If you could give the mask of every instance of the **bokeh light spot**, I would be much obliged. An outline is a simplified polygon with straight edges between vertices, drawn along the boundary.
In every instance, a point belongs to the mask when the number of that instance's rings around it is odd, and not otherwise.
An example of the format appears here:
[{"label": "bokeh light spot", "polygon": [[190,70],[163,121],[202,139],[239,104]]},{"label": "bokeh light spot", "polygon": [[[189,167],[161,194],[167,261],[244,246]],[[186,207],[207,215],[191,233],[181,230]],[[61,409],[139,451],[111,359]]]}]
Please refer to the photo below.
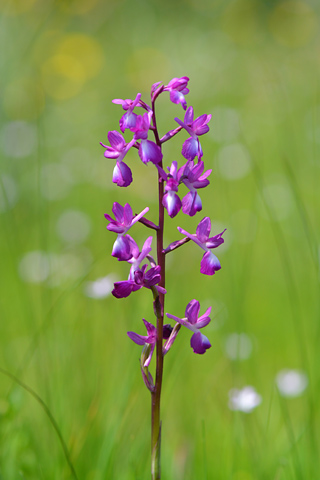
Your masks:
[{"label": "bokeh light spot", "polygon": [[239,122],[239,116],[236,110],[231,108],[223,107],[217,107],[211,111],[212,119],[210,125],[210,136],[217,142],[228,142],[236,140],[239,134],[240,129]]},{"label": "bokeh light spot", "polygon": [[58,163],[50,163],[45,165],[41,168],[40,181],[41,193],[43,197],[50,201],[59,200],[63,198],[69,193],[70,189],[73,184],[73,180],[71,176],[70,172],[66,166]]},{"label": "bokeh light spot", "polygon": [[65,37],[58,43],[56,53],[63,56],[65,55],[74,59],[80,64],[85,74],[86,78],[91,78],[97,75],[101,69],[104,62],[104,54],[101,45],[93,38],[89,36],[81,34],[72,34]]},{"label": "bokeh light spot", "polygon": [[260,6],[258,1],[253,0],[234,0],[228,5],[223,14],[222,19],[222,26],[224,30],[235,43],[242,45],[249,45],[258,40],[261,30],[259,15],[259,10]]},{"label": "bokeh light spot", "polygon": [[238,334],[236,333],[231,333],[227,338],[225,343],[225,347],[226,355],[232,360],[244,360],[249,358],[252,352],[252,343],[250,338],[247,334],[243,333]]},{"label": "bokeh light spot", "polygon": [[67,210],[59,217],[56,228],[58,234],[61,239],[70,244],[79,244],[85,241],[89,235],[91,228],[91,222],[89,217],[84,213],[80,211],[72,210]]},{"label": "bokeh light spot", "polygon": [[12,208],[16,204],[18,197],[18,192],[17,188],[16,183],[10,175],[4,174],[0,178],[0,213],[4,212]]},{"label": "bokeh light spot", "polygon": [[303,393],[306,388],[308,384],[308,379],[305,373],[298,370],[294,370],[284,369],[279,372],[276,377],[276,381],[280,394],[285,397],[295,397],[299,396]]},{"label": "bokeh light spot", "polygon": [[269,19],[269,28],[276,41],[284,46],[293,47],[299,47],[307,44],[314,36],[316,32],[318,23],[316,14],[307,3],[299,1],[286,1],[280,3],[276,6]]},{"label": "bokeh light spot", "polygon": [[249,152],[247,150],[243,145],[239,143],[234,143],[236,144],[228,145],[220,149],[218,153],[218,161],[219,169],[221,176],[228,180],[236,180],[240,179],[244,177],[250,172],[251,168]]},{"label": "bokeh light spot", "polygon": [[35,126],[26,122],[22,121],[8,122],[2,129],[0,133],[0,138],[1,148],[6,155],[10,157],[17,158],[21,158],[29,156],[35,150],[37,143],[37,130]]},{"label": "bokeh light spot", "polygon": [[20,262],[18,270],[21,277],[24,281],[32,283],[40,283],[46,280],[49,274],[49,262],[46,253],[39,251],[31,251],[24,255],[24,256]]},{"label": "bokeh light spot", "polygon": [[86,73],[83,65],[75,58],[71,56],[58,54],[51,57],[43,63],[41,71],[42,69],[43,86],[48,95],[57,100],[64,100],[76,96],[81,90],[86,78]]}]

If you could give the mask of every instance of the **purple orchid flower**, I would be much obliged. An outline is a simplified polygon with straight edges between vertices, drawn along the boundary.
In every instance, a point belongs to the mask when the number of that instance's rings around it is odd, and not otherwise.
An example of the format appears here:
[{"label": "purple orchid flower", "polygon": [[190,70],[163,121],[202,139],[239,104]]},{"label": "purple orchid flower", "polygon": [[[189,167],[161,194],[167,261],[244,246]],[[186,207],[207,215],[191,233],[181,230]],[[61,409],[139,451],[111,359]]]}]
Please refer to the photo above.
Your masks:
[{"label": "purple orchid flower", "polygon": [[152,112],[147,112],[142,116],[138,116],[135,126],[131,127],[130,130],[134,133],[134,137],[137,141],[139,139],[141,140],[139,148],[139,156],[143,163],[146,163],[150,161],[155,164],[161,162],[163,156],[160,147],[155,143],[147,139],[151,121]]},{"label": "purple orchid flower", "polygon": [[182,229],[183,228],[178,227],[179,232],[185,235],[193,241],[202,248],[205,252],[201,261],[201,265],[200,272],[207,275],[213,275],[217,271],[221,269],[220,263],[218,259],[211,251],[211,249],[215,248],[225,242],[222,236],[226,229],[219,234],[209,238],[211,227],[211,222],[209,217],[204,217],[200,222],[197,227],[196,234],[191,234]]},{"label": "purple orchid flower", "polygon": [[[131,331],[127,332],[128,337],[137,344],[143,346],[149,344],[151,348],[149,354],[147,358],[143,364],[143,367],[148,367],[151,361],[152,356],[154,351],[157,340],[157,330],[155,326],[143,319],[143,321],[147,330],[147,336],[140,335],[136,333]],[[168,324],[163,326],[163,339],[168,339],[172,331],[172,327]]]},{"label": "purple orchid flower", "polygon": [[167,317],[174,320],[189,329],[193,332],[190,343],[193,349],[194,353],[200,354],[204,354],[211,346],[211,345],[207,337],[200,332],[199,330],[209,324],[211,320],[209,316],[211,310],[210,306],[203,315],[199,317],[200,304],[197,300],[193,299],[187,306],[185,312],[185,318],[180,318],[170,314],[166,313]]},{"label": "purple orchid flower", "polygon": [[106,150],[104,156],[111,159],[117,159],[117,162],[113,172],[113,183],[115,183],[121,187],[125,187],[131,184],[132,180],[132,173],[130,168],[122,161],[128,151],[135,142],[135,138],[131,139],[133,140],[127,144],[126,144],[125,140],[121,134],[116,131],[109,131],[108,134],[108,139],[111,146],[107,146],[100,142],[100,143]]},{"label": "purple orchid flower", "polygon": [[200,142],[198,136],[202,135],[208,132],[209,128],[207,124],[211,119],[211,115],[204,114],[194,120],[193,121],[194,114],[192,105],[190,106],[185,113],[184,122],[182,122],[179,118],[175,118],[175,121],[187,131],[191,136],[184,143],[182,149],[182,155],[188,160],[193,160],[197,156],[199,161],[203,155],[203,153]]},{"label": "purple orchid flower", "polygon": [[193,216],[198,212],[202,210],[202,202],[200,197],[197,191],[197,189],[206,187],[210,183],[207,178],[213,170],[210,169],[203,173],[204,167],[204,163],[201,159],[195,166],[193,160],[189,160],[184,166],[179,169],[177,177],[190,191],[187,194],[182,200],[182,209],[183,213]]},{"label": "purple orchid flower", "polygon": [[167,179],[165,189],[166,193],[163,198],[162,203],[167,210],[170,217],[173,218],[177,215],[180,210],[182,206],[181,198],[174,192],[178,192],[179,180],[177,168],[177,162],[173,161],[170,168],[168,166],[169,174],[167,175]]},{"label": "purple orchid flower", "polygon": [[133,239],[128,235],[125,235],[131,227],[142,218],[145,213],[150,209],[147,206],[144,210],[134,217],[131,207],[128,203],[123,207],[118,202],[114,202],[112,211],[116,219],[113,219],[109,214],[104,214],[105,218],[110,221],[106,228],[118,234],[117,238],[113,245],[112,256],[116,257],[120,261],[128,261],[132,256],[132,243]]},{"label": "purple orchid flower", "polygon": [[138,93],[135,100],[125,99],[127,100],[117,99],[112,100],[112,103],[122,105],[122,107],[126,112],[121,118],[119,122],[121,131],[124,132],[125,130],[135,126],[137,118],[137,114],[133,113],[134,108],[139,104],[141,96],[141,93]]},{"label": "purple orchid flower", "polygon": [[141,263],[151,251],[152,236],[148,237],[144,244],[141,253],[135,241],[128,235],[126,235],[130,245],[130,253],[131,257],[128,261],[131,265],[128,280],[114,283],[114,287],[112,294],[117,298],[123,298],[128,297],[131,293],[140,289],[143,287],[150,288],[156,285],[157,292],[166,293],[165,289],[157,285],[161,279],[160,273],[161,269],[160,266],[151,267],[147,272],[147,264],[145,264],[140,268]]},{"label": "purple orchid flower", "polygon": [[182,106],[185,111],[187,107],[187,104],[184,95],[188,94],[189,93],[189,89],[187,87],[189,79],[189,78],[185,76],[186,77],[174,78],[164,87],[163,91],[169,91],[170,93],[170,99],[173,103],[177,104],[181,103]]},{"label": "purple orchid flower", "polygon": [[165,293],[167,292],[164,288],[157,285],[161,279],[160,270],[161,272],[161,266],[151,267],[147,272],[147,264],[144,264],[141,269],[134,270],[134,278],[126,281],[114,282],[114,288],[111,293],[117,298],[124,298],[128,297],[131,293],[137,291],[143,287],[151,289],[154,285],[158,292]]}]

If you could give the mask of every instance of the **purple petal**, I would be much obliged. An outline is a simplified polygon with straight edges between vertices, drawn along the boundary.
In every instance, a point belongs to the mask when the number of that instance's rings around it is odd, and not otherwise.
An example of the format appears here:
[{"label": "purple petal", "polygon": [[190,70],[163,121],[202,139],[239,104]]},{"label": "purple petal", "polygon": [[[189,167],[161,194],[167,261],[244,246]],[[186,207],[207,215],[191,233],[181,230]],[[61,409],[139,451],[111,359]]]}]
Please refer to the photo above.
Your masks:
[{"label": "purple petal", "polygon": [[131,207],[127,202],[124,207],[123,214],[123,221],[126,226],[131,226],[132,221],[133,219],[133,215]]},{"label": "purple petal", "polygon": [[132,182],[132,173],[130,168],[123,162],[117,162],[114,168],[113,173],[113,183],[115,183],[120,187],[125,187],[129,186]]},{"label": "purple petal", "polygon": [[191,105],[186,111],[184,119],[184,123],[190,126],[193,121],[194,113],[193,108]]},{"label": "purple petal", "polygon": [[112,211],[114,215],[117,222],[121,224],[125,223],[124,222],[124,207],[117,202],[114,202],[113,204]]},{"label": "purple petal", "polygon": [[145,345],[147,338],[146,336],[143,336],[131,331],[130,330],[127,334],[131,340],[135,342],[136,344],[141,345]]},{"label": "purple petal", "polygon": [[193,160],[197,155],[198,157],[199,149],[199,141],[197,138],[189,137],[184,143],[182,149],[182,154],[185,158],[189,160]]},{"label": "purple petal", "polygon": [[125,132],[126,129],[130,129],[134,127],[135,127],[137,119],[137,114],[134,113],[130,111],[130,108],[129,111],[124,114],[121,118],[119,122],[120,128],[122,132]]},{"label": "purple petal", "polygon": [[187,104],[184,96],[183,93],[175,90],[171,90],[170,93],[170,99],[173,103],[177,104],[181,103],[182,106],[185,111],[187,107]]},{"label": "purple petal", "polygon": [[164,195],[162,203],[163,205],[167,210],[170,217],[173,218],[177,215],[180,210],[182,206],[182,203],[178,195],[172,191],[170,191]]},{"label": "purple petal", "polygon": [[201,261],[201,265],[200,272],[207,275],[211,275],[216,274],[214,273],[222,268],[218,259],[211,251],[205,253]]},{"label": "purple petal", "polygon": [[204,244],[208,239],[210,234],[211,226],[211,221],[209,217],[204,217],[200,222],[197,227],[196,232],[197,237],[202,244]]},{"label": "purple petal", "polygon": [[157,336],[157,330],[155,326],[149,322],[144,319],[143,320],[143,321],[147,330],[148,337],[149,341],[146,343],[155,343]]},{"label": "purple petal", "polygon": [[125,237],[128,241],[130,245],[130,249],[131,257],[129,258],[137,258],[139,254],[139,248],[137,244],[132,237],[128,234]]},{"label": "purple petal", "polygon": [[111,146],[111,147],[120,152],[124,147],[125,145],[125,141],[122,135],[116,131],[111,131],[109,132],[108,133],[108,139]]},{"label": "purple petal", "polygon": [[227,230],[225,229],[224,231],[208,239],[206,243],[206,247],[209,248],[215,248],[224,243],[224,239],[222,237],[223,233]]},{"label": "purple petal", "polygon": [[128,236],[119,235],[118,236],[113,246],[112,255],[113,257],[118,258],[119,261],[125,261],[129,260],[132,256],[130,245],[130,243],[127,237]]},{"label": "purple petal", "polygon": [[140,146],[139,149],[139,155],[143,163],[146,163],[150,161],[155,164],[157,164],[161,161],[163,156],[160,147],[153,142],[149,140],[141,140]]},{"label": "purple petal", "polygon": [[188,320],[192,325],[196,324],[198,317],[200,309],[200,302],[194,299],[193,300],[189,302],[186,308],[185,315]]},{"label": "purple petal", "polygon": [[197,192],[195,191],[193,192],[188,192],[188,193],[182,200],[182,209],[183,213],[193,216],[198,212],[202,210],[202,204],[201,199]]},{"label": "purple petal", "polygon": [[132,292],[136,291],[141,288],[140,286],[136,285],[133,281],[130,280],[126,281],[115,282],[113,291],[112,289],[112,294],[117,298],[125,298],[129,296]]},{"label": "purple petal", "polygon": [[209,307],[204,314],[200,317],[198,319],[196,323],[197,330],[198,329],[202,328],[209,324],[211,320],[209,316],[209,315],[211,311],[211,307]]},{"label": "purple petal", "polygon": [[200,332],[197,332],[192,335],[190,343],[192,348],[193,348],[194,353],[200,354],[204,354],[208,348],[209,349],[211,345],[207,337]]}]

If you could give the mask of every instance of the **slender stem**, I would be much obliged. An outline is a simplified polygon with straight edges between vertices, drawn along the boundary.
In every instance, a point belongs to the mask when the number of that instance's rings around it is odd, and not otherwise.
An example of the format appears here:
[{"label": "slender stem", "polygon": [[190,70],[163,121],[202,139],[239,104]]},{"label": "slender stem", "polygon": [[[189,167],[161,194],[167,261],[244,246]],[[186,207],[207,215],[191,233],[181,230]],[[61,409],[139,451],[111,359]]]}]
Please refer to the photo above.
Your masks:
[{"label": "slender stem", "polygon": [[[160,464],[161,434],[160,405],[162,383],[163,369],[163,354],[162,350],[163,338],[163,323],[164,301],[164,293],[157,293],[155,300],[155,306],[158,302],[158,308],[155,308],[157,319],[157,333],[156,356],[156,369],[155,386],[154,390],[151,394],[152,405],[151,410],[151,468],[152,480],[157,480],[161,479]],[[158,172],[158,190],[159,212],[159,220],[157,232],[157,258],[158,264],[161,268],[161,280],[159,285],[165,289],[165,255],[163,252],[164,214],[164,208],[162,204],[162,200],[164,195],[164,189],[163,180]],[[152,102],[154,134],[157,145],[161,148],[161,144],[158,133],[156,123],[155,106]],[[162,161],[159,166],[162,168]]]}]

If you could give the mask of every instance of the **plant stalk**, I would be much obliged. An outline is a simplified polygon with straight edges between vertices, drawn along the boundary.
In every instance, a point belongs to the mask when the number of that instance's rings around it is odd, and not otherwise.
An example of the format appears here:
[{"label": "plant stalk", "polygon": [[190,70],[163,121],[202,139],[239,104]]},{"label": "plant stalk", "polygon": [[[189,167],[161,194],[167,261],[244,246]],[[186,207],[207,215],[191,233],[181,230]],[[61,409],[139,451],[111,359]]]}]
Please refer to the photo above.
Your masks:
[{"label": "plant stalk", "polygon": [[[155,309],[157,316],[157,332],[156,355],[156,367],[155,388],[151,395],[151,399],[152,403],[151,408],[151,476],[152,480],[160,480],[161,476],[160,462],[161,440],[161,431],[160,408],[161,393],[163,372],[163,323],[164,301],[164,294],[160,292],[154,300],[159,304],[159,308]],[[163,251],[164,217],[164,208],[162,204],[164,193],[163,180],[158,173],[158,190],[159,212],[159,220],[157,234],[157,260],[158,264],[161,268],[161,279],[159,286],[165,288],[165,255]],[[161,144],[157,130],[154,101],[152,106],[153,112],[153,122],[155,139],[158,146],[161,148]],[[162,168],[162,161],[159,166]]]}]

